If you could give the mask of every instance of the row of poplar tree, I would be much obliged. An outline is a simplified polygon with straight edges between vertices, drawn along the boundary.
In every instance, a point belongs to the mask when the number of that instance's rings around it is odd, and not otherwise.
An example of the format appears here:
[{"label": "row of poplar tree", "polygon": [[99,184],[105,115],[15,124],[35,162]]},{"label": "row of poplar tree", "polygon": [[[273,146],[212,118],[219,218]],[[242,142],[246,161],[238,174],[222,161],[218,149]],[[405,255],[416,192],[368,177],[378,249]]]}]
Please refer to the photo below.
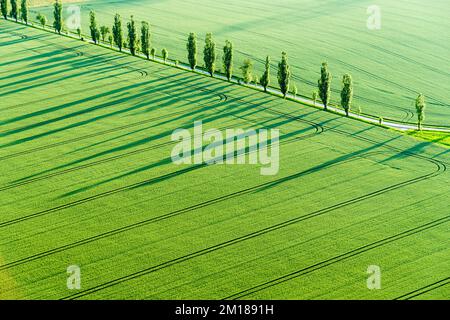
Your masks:
[{"label": "row of poplar tree", "polygon": [[[91,11],[89,28],[92,41],[97,45],[101,40],[104,42],[108,41],[111,46],[115,44],[121,52],[125,46],[135,56],[139,51],[147,57],[155,59],[156,52],[155,48],[151,48],[150,27],[148,22],[141,22],[140,33],[139,37],[136,24],[132,15],[126,26],[127,32],[127,43],[124,39],[121,15],[115,14],[112,30],[105,26],[98,27],[95,12]],[[267,93],[271,78],[270,71],[271,63],[268,55],[265,62],[265,70],[260,78],[252,76],[253,65],[249,58],[245,60],[240,68],[243,76],[241,80],[245,83],[253,82],[260,85]],[[326,111],[330,101],[332,76],[325,61],[321,67],[321,75],[318,81],[318,91],[313,92],[314,105],[319,96]],[[8,0],[0,0],[1,13],[6,20],[9,16],[16,21],[20,18],[23,22],[28,23],[28,15],[27,0],[21,0],[20,9],[17,0],[10,0],[11,9],[8,13]],[[287,55],[284,51],[278,66],[278,71],[277,75],[279,88],[285,99],[290,90],[292,77]],[[208,73],[213,77],[216,70],[216,46],[211,33],[206,33],[203,55],[204,65]],[[342,80],[341,105],[348,117],[351,108],[353,96],[353,81],[351,75],[345,74]],[[226,78],[231,81],[233,74],[233,43],[227,40],[223,48],[223,67]],[[192,70],[196,69],[198,64],[197,57],[198,53],[197,38],[196,34],[190,32],[186,46],[189,65]],[[62,5],[60,1],[56,0],[54,4],[54,21],[53,26],[59,35],[63,30]],[[425,97],[421,93],[415,101],[416,110],[418,117],[418,126],[420,131],[424,119],[425,105]],[[44,28],[48,20],[40,13],[37,18]],[[167,49],[162,49],[162,56],[165,63],[168,58],[168,53]],[[293,83],[292,92],[295,98],[298,92],[297,87]],[[81,39],[81,29],[77,28],[77,33]]]},{"label": "row of poplar tree", "polygon": [[[121,15],[117,14],[115,15],[111,33],[109,28],[104,26],[98,27],[96,19],[95,12],[91,11],[89,28],[92,41],[96,44],[107,39],[110,45],[115,44],[121,52],[124,47],[128,48],[131,54],[136,55],[140,50],[148,59],[155,58],[156,49],[151,47],[149,22],[141,21],[140,34],[139,38],[135,20],[132,15],[126,26],[127,34],[127,41],[124,40]],[[266,93],[270,85],[271,77],[271,64],[270,57],[266,56],[265,69],[261,77],[253,77],[253,65],[250,59],[244,60],[243,64],[240,68],[242,72],[242,81],[247,84],[253,82],[260,85]],[[279,88],[285,99],[292,86],[292,92],[295,97],[298,93],[295,84],[291,85],[291,77],[292,75],[288,60],[287,54],[283,51],[281,60],[278,64],[278,71],[277,75]],[[318,91],[313,93],[313,98],[315,102],[319,96],[326,110],[330,101],[332,76],[325,61],[321,68],[321,76],[318,82]],[[216,44],[211,33],[207,33],[205,39],[203,54],[204,66],[207,72],[213,77],[216,72],[216,63],[217,57]],[[348,115],[351,107],[353,94],[353,83],[352,78],[349,74],[345,74],[342,81],[343,85],[341,93],[341,105]],[[233,43],[227,40],[223,48],[223,56],[222,60],[224,73],[229,82],[233,77],[233,62],[234,52]],[[187,56],[190,68],[194,71],[198,65],[198,52],[197,37],[195,33],[190,33],[188,37],[186,46],[187,52]],[[165,63],[168,58],[168,50],[162,49],[162,57]],[[79,29],[78,32],[81,38],[81,32]],[[56,31],[61,32],[58,28]]]}]

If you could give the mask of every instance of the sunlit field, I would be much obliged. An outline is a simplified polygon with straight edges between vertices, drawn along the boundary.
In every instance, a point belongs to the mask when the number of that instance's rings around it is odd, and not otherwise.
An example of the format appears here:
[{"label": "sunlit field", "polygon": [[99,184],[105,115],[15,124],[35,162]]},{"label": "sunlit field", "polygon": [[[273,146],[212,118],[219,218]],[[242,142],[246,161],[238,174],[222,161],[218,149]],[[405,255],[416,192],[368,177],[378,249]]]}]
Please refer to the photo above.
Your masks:
[{"label": "sunlit field", "polygon": [[[425,124],[449,126],[450,74],[450,22],[447,14],[450,10],[450,3],[445,0],[420,1],[416,0],[389,1],[339,0],[318,1],[314,0],[289,0],[277,1],[255,0],[246,1],[180,0],[153,1],[143,0],[122,1],[112,0],[90,0],[80,2],[84,34],[89,34],[89,12],[94,9],[99,25],[112,26],[114,14],[119,12],[126,23],[132,14],[137,22],[144,20],[151,23],[152,45],[160,56],[162,48],[167,48],[171,59],[186,62],[186,40],[190,32],[196,32],[201,43],[206,32],[212,32],[217,44],[219,67],[221,63],[222,48],[226,40],[233,41],[235,48],[235,73],[240,76],[239,68],[245,58],[250,58],[255,66],[255,73],[262,75],[266,55],[271,56],[274,70],[284,51],[288,53],[295,83],[301,95],[310,97],[316,88],[322,61],[328,61],[333,77],[333,89],[332,102],[338,104],[340,100],[341,80],[344,73],[351,73],[355,83],[355,95],[353,109],[379,117],[405,122],[416,122],[414,100],[420,92],[427,97],[428,107]],[[380,30],[371,30],[368,26],[368,8],[374,4],[380,7]],[[52,23],[52,9],[39,8],[34,12],[44,12]],[[65,19],[71,19],[71,12],[65,12]],[[272,85],[276,85],[276,73],[273,73]]]},{"label": "sunlit field", "polygon": [[[76,40],[2,20],[0,24],[0,170],[0,298],[47,299],[444,299],[449,297],[449,180],[450,150],[388,130],[222,81],[120,53]],[[319,30],[329,30],[328,38],[340,30],[321,26],[325,7],[294,11],[300,16],[283,17],[284,7],[278,13],[267,10],[253,10],[247,23],[233,24],[232,10],[228,19],[214,19],[198,10],[199,20],[179,19],[169,27],[162,1],[148,18],[155,23],[155,43],[174,37],[170,55],[183,57],[183,34],[189,29],[212,30],[220,40],[232,37],[240,51],[259,56],[289,49],[296,77],[313,81],[317,64],[327,57],[335,73],[354,71],[358,86],[358,101],[369,111],[382,111],[399,119],[420,86],[430,95],[430,122],[439,122],[448,97],[445,72],[431,72],[449,57],[439,53],[449,44],[444,43],[419,64],[415,62],[420,52],[397,41],[383,39],[383,31],[356,42],[348,40],[348,49],[319,47]],[[279,173],[268,177],[260,174],[261,165],[175,165],[171,159],[173,130],[181,127],[192,131],[194,121],[202,121],[204,129],[249,128],[278,128],[280,132]],[[108,1],[97,1],[90,4],[106,19],[116,10],[142,17],[146,10],[132,10],[140,1],[117,2],[113,9]],[[359,54],[373,39],[393,45],[379,57],[391,56],[385,61]],[[367,270],[370,265],[379,265],[382,271],[382,290],[367,289]],[[68,290],[66,269],[72,265],[81,267],[81,290]],[[361,11],[360,6],[349,3],[350,12],[339,9],[338,2],[332,2],[337,10],[330,23],[338,23],[340,16]],[[387,13],[385,27],[399,22]],[[174,10],[193,16],[194,12],[173,5]],[[354,26],[348,37],[367,32]],[[309,85],[298,80],[304,94],[312,90]],[[284,32],[276,27],[278,21],[286,22]],[[262,35],[267,28],[275,30],[271,35]],[[397,94],[380,93],[388,87]],[[212,3],[203,10],[218,10]],[[411,65],[419,70],[405,74]],[[363,64],[368,73],[356,71]],[[313,32],[315,41],[305,41]],[[300,17],[314,12],[309,20]],[[305,32],[309,24],[316,31]],[[381,50],[385,45],[372,43]],[[304,8],[314,5],[308,0]]]}]

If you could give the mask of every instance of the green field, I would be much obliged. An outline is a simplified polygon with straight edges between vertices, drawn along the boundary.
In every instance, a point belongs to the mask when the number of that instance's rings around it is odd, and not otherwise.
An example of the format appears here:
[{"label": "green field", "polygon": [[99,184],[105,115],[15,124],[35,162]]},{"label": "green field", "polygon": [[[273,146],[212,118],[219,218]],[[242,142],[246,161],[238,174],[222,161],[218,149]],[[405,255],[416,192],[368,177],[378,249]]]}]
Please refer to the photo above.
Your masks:
[{"label": "green field", "polygon": [[450,133],[444,132],[432,132],[424,131],[420,132],[414,131],[413,132],[409,132],[408,134],[422,140],[432,141],[432,142],[444,145],[445,146],[450,147]]},{"label": "green field", "polygon": [[[450,216],[448,202],[450,153],[447,149],[381,128],[328,113],[239,86],[158,64],[2,20],[0,24],[0,167],[0,298],[51,299],[373,299],[411,298],[416,299],[446,299],[450,296],[449,273],[450,250],[448,245]],[[173,145],[170,138],[176,128],[191,128],[195,120],[202,120],[205,128],[280,128],[280,172],[274,176],[260,176],[259,166],[229,165],[195,166],[172,164],[170,156]],[[382,290],[368,290],[366,285],[368,265],[379,265],[382,271]],[[81,289],[77,291],[68,290],[66,268],[71,265],[81,266]]]},{"label": "green field", "polygon": [[[262,73],[265,56],[270,54],[274,70],[283,50],[289,54],[294,79],[301,95],[311,96],[316,87],[321,62],[327,60],[334,76],[332,102],[338,103],[343,73],[351,73],[355,83],[355,93],[354,110],[361,108],[364,113],[405,122],[414,122],[416,118],[413,103],[419,92],[426,94],[428,105],[426,123],[430,125],[441,125],[450,126],[449,108],[450,92],[449,88],[450,78],[450,23],[447,14],[450,10],[450,3],[446,0],[434,0],[425,2],[418,0],[399,1],[381,0],[376,2],[365,0],[330,0],[326,1],[306,0],[285,0],[281,1],[253,0],[248,1],[178,0],[155,1],[143,0],[122,1],[112,0],[88,0],[80,3],[84,33],[88,34],[89,10],[95,10],[100,24],[111,26],[114,14],[119,12],[126,21],[132,14],[137,21],[146,20],[152,24],[153,44],[160,54],[162,47],[168,48],[170,58],[186,62],[185,43],[189,32],[197,32],[201,42],[206,32],[213,32],[216,40],[220,58],[222,48],[226,39],[233,41],[236,49],[236,74],[244,58],[250,57],[254,62],[257,75]],[[381,30],[369,30],[366,26],[368,17],[367,8],[375,3],[381,10]],[[44,12],[51,19],[51,9],[40,9],[35,11]],[[271,84],[276,85],[275,76]]]}]

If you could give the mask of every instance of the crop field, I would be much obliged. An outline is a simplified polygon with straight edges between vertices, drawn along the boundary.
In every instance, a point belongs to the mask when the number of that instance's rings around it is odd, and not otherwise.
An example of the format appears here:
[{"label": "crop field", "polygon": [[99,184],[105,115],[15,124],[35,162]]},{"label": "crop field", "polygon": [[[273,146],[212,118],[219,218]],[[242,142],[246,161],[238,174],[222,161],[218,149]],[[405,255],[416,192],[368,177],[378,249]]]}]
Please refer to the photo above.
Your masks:
[{"label": "crop field", "polygon": [[[382,128],[328,113],[233,84],[119,53],[90,44],[2,20],[0,24],[0,214],[0,299],[370,299],[447,299],[450,295],[450,214],[448,201],[450,153],[448,149]],[[280,128],[279,173],[273,176],[260,175],[260,165],[176,165],[171,161],[172,133],[177,127],[191,130],[195,121],[202,121],[204,128]],[[367,290],[367,270],[370,265],[380,266],[382,273],[382,290]],[[81,267],[81,290],[67,289],[67,268],[72,265]],[[445,98],[445,93],[438,90],[435,97]]]},{"label": "crop field", "polygon": [[[447,14],[450,10],[450,2],[446,0],[423,1],[419,0],[403,0],[399,1],[383,0],[375,2],[381,9],[381,30],[371,30],[367,28],[368,13],[367,8],[375,3],[368,0],[330,0],[326,1],[308,0],[285,0],[281,1],[253,0],[246,1],[234,0],[221,1],[207,0],[170,0],[160,1],[138,0],[127,1],[107,0],[88,0],[79,2],[84,33],[89,34],[89,11],[95,10],[100,25],[112,26],[114,13],[119,13],[127,22],[132,14],[136,21],[148,20],[152,27],[152,44],[160,55],[162,48],[167,48],[171,59],[186,62],[186,41],[189,32],[196,32],[201,43],[206,32],[212,32],[217,44],[220,59],[222,47],[227,39],[233,42],[235,47],[236,73],[240,75],[238,68],[246,57],[255,63],[255,70],[258,75],[262,75],[266,54],[271,56],[273,69],[277,66],[282,50],[288,53],[294,80],[301,95],[310,97],[316,88],[322,61],[328,61],[333,77],[333,103],[339,103],[342,74],[351,73],[355,83],[354,109],[375,116],[405,122],[415,122],[416,118],[413,103],[419,92],[425,94],[428,104],[426,124],[449,126],[450,67],[450,22]],[[35,12],[44,12],[51,22],[52,9],[38,8]],[[271,84],[277,85],[274,76]],[[70,20],[70,14],[66,12],[66,18]]]}]

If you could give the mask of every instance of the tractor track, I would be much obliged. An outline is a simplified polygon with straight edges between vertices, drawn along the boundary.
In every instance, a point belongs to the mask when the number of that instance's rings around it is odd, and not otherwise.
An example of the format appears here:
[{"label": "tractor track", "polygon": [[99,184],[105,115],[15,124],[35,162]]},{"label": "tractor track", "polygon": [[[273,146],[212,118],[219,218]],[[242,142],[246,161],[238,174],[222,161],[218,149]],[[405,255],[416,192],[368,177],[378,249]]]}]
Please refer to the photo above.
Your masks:
[{"label": "tractor track", "polygon": [[[231,194],[190,207],[173,212],[168,214],[143,221],[117,229],[67,245],[44,252],[38,254],[31,257],[25,258],[0,267],[0,269],[8,268],[25,263],[59,252],[81,245],[95,241],[115,234],[124,232],[147,224],[156,222],[167,219],[172,216],[195,210],[199,208],[235,197],[237,194]],[[435,172],[386,188],[380,190],[376,192],[359,197],[320,211],[312,214],[314,215],[321,214],[335,210],[335,209],[367,199],[407,185],[428,179],[440,174],[447,168],[437,160],[420,156],[413,154],[409,154],[431,162],[437,166],[437,170]],[[368,142],[374,144],[376,141],[357,136],[352,136],[347,132],[332,128],[327,128],[329,130]],[[286,222],[280,225],[276,225],[268,228],[264,233],[278,229],[282,227],[286,226]],[[88,201],[98,198],[98,195],[90,198],[81,200],[74,203],[75,205]],[[396,148],[388,146],[382,146],[396,152],[403,151]],[[276,113],[288,117],[292,117],[291,115],[273,110]],[[298,219],[288,220],[288,224],[296,223]],[[55,209],[57,210],[64,209],[69,205],[64,205]],[[114,193],[122,191],[123,187],[118,190],[113,190]],[[183,171],[189,171],[193,169],[188,168]],[[237,193],[242,193],[247,190],[242,190]],[[232,240],[229,244],[237,242]],[[105,195],[110,195],[111,190]],[[0,228],[6,226],[0,224]],[[299,219],[305,220],[304,216]],[[320,126],[323,131],[324,126]],[[248,189],[246,193],[252,191]],[[160,177],[154,179],[160,179]],[[312,216],[310,214],[306,216]],[[240,240],[244,241],[245,239]]]},{"label": "tractor track", "polygon": [[[48,43],[57,48],[63,51],[70,51],[74,53],[76,57],[83,57],[85,56],[89,58],[98,58],[98,56],[87,53],[77,49],[78,48],[67,47],[60,45],[48,40],[40,39],[40,42]],[[119,66],[119,64],[111,61],[105,60],[101,60],[101,64],[102,63],[130,71],[138,73],[140,77],[147,77],[148,73],[146,70],[129,66]],[[8,31],[4,33],[19,37],[27,40],[28,36],[16,32]]]},{"label": "tractor track", "polygon": [[[254,192],[274,184],[277,181],[272,181],[210,200],[198,204],[156,217],[148,219],[116,229],[88,238],[66,245],[46,251],[0,266],[0,270],[7,269],[60,252],[105,238],[153,223],[168,219],[172,217],[192,211],[246,194]],[[298,222],[331,212],[337,209],[366,200],[393,190],[436,176],[445,168],[438,167],[436,171],[423,176],[419,177],[372,192],[308,214],[280,223],[242,237],[237,238],[226,242],[227,246],[270,232],[280,229]],[[345,160],[337,162],[327,167],[329,167],[352,161],[371,154],[384,153],[380,151],[365,154],[357,155]],[[277,180],[284,180],[287,178],[296,178],[322,169],[320,168],[311,169],[294,174],[288,177],[284,177]],[[212,249],[217,250],[223,247],[223,244],[199,251],[208,254]],[[189,259],[198,256],[198,252],[188,255]],[[190,168],[180,170],[184,172],[188,172],[194,169]],[[55,208],[56,209],[62,209],[67,208],[67,205]],[[79,205],[81,200],[74,203]],[[172,172],[165,177],[173,175]],[[201,164],[199,167],[205,166]],[[160,177],[153,179],[160,179]]]},{"label": "tractor track", "polygon": [[[381,101],[370,99],[366,97],[358,95],[359,94],[354,94],[354,98],[371,103],[378,105],[381,105],[385,107],[393,110],[397,112],[400,111],[404,112],[404,116],[403,116],[402,120],[395,120],[400,122],[404,121],[408,121],[414,117],[414,113],[410,110],[406,108],[402,107],[395,107],[389,104],[385,103]],[[317,83],[308,79],[299,76],[295,74],[291,74],[292,79],[293,79],[314,87],[318,84]],[[242,54],[246,56],[250,57],[256,61],[264,64],[265,60],[240,52]],[[340,91],[335,89],[331,89],[332,93],[339,95]],[[276,69],[277,65],[272,63],[271,66],[272,68]],[[291,66],[296,68],[301,69],[299,66],[292,64]],[[350,66],[352,65],[347,65]]]},{"label": "tractor track", "polygon": [[[137,150],[127,153],[90,163],[58,172],[27,180],[21,181],[0,187],[0,192],[18,187],[27,185],[32,183],[79,170],[94,166],[100,164],[102,164],[129,156],[152,150],[175,143],[176,142],[167,142]],[[281,115],[295,121],[305,123],[312,126],[315,130],[315,134],[319,134],[323,132],[323,127],[312,121],[300,118],[302,116],[294,116],[265,108],[262,110],[272,114]],[[255,108],[262,108],[240,98],[233,97],[233,101],[240,101],[240,102]],[[221,103],[226,103],[228,100],[228,95],[221,93],[218,94]],[[67,144],[67,140],[66,142],[57,143],[50,146],[45,147],[46,150],[50,147]],[[213,93],[213,91],[205,88],[196,88],[199,90],[204,92]],[[38,150],[32,148],[31,152],[39,151],[44,149],[37,148]],[[17,154],[13,154],[6,157],[13,157],[19,155]],[[249,120],[238,116],[239,119]],[[145,120],[147,121],[152,121],[158,119]],[[168,116],[178,115],[174,113]],[[81,139],[71,139],[77,141]],[[18,154],[23,156],[23,152]],[[0,161],[5,159],[0,157]],[[166,116],[157,118],[166,118]],[[231,116],[238,117],[233,115]]]},{"label": "tractor track", "polygon": [[[400,183],[379,190],[335,205],[321,210],[280,223],[258,231],[188,255],[146,269],[105,283],[88,289],[79,293],[63,298],[64,299],[75,299],[139,277],[173,265],[235,244],[285,227],[289,225],[327,213],[335,210],[385,193],[394,190],[435,177],[446,171],[446,166],[440,161],[413,153],[405,152],[407,155],[429,161],[436,165],[437,170],[431,173]],[[243,297],[290,280],[349,258],[420,232],[430,229],[450,221],[450,215],[426,224],[358,248],[308,267],[230,296],[226,299]],[[211,200],[183,209],[118,229],[51,250],[1,266],[0,270],[5,269],[31,261],[87,243],[136,228],[147,224],[164,220],[176,215],[191,211],[233,198],[238,195],[250,193],[264,186],[260,185]],[[15,224],[29,219],[90,201],[149,183],[154,180],[169,177],[180,172],[188,172],[198,167],[191,167],[176,172],[120,188],[44,211],[13,220],[0,223],[0,228]],[[348,132],[319,125],[322,131],[326,128],[331,131],[349,136]],[[392,151],[403,152],[397,148],[389,146],[382,146]],[[350,136],[368,142],[375,142],[369,139],[357,136]],[[288,114],[271,110],[275,113],[287,117],[294,117]],[[355,158],[359,158],[370,153],[356,155]],[[292,176],[298,177],[306,173],[302,172]],[[449,283],[447,278],[441,281],[447,281],[444,285]],[[274,181],[263,185],[273,184]],[[147,76],[141,73],[142,78]],[[333,165],[345,162],[341,161]]]},{"label": "tractor track", "polygon": [[357,248],[326,260],[324,260],[315,264],[298,270],[293,272],[271,280],[248,289],[238,292],[223,299],[225,300],[236,300],[278,285],[289,281],[326,267],[354,257],[369,251],[413,235],[436,227],[446,223],[450,222],[450,216],[447,216],[433,221],[397,234],[371,243]]},{"label": "tractor track", "polygon": [[[52,148],[70,143],[76,142],[87,139],[100,136],[106,134],[112,133],[152,122],[152,121],[164,119],[171,116],[181,115],[189,111],[179,111],[167,115],[163,115],[140,121],[130,124],[106,130],[67,140],[39,147],[33,148],[26,150],[14,153],[4,156],[0,157],[0,161],[1,161],[21,156],[28,155],[32,153]],[[227,100],[223,96],[223,94],[214,94],[219,98],[219,104]],[[197,87],[196,89],[207,91],[212,93],[215,91]],[[169,94],[164,92],[160,92],[169,96],[176,96],[173,94]]]},{"label": "tractor track", "polygon": [[405,294],[394,299],[395,300],[409,300],[411,299],[419,296],[450,284],[450,277],[448,277],[438,281],[413,291]]},{"label": "tractor track", "polygon": [[[118,284],[122,282],[128,281],[147,274],[155,272],[174,265],[230,246],[247,240],[252,239],[270,232],[276,231],[299,222],[329,213],[341,208],[372,198],[390,191],[404,187],[411,184],[419,182],[437,175],[442,168],[438,167],[438,171],[397,184],[339,203],[317,211],[288,220],[248,234],[192,253],[151,267],[129,275],[125,276],[91,288],[77,294],[62,299],[69,299],[78,298],[104,289]],[[362,154],[346,160],[345,162],[352,161],[365,155]],[[169,218],[166,216],[154,218],[159,220],[151,222],[157,222]],[[226,196],[221,198],[212,201],[220,201],[227,200]],[[128,231],[126,230],[115,230],[114,233]],[[443,223],[450,220],[450,216],[443,219],[447,219]],[[101,237],[110,236],[107,234],[102,234]],[[25,263],[29,261],[25,260],[17,263]],[[254,192],[250,190],[246,190],[246,193]],[[171,213],[174,214],[180,214],[185,212]],[[266,186],[274,182],[270,182],[265,184]],[[262,184],[256,188],[263,188]],[[298,173],[294,176],[298,176],[302,173]],[[88,242],[94,241],[98,239],[93,239]],[[189,211],[195,208],[190,207]],[[234,194],[228,196],[234,197]],[[206,206],[203,203],[201,207]],[[141,225],[137,225],[132,228],[140,226]],[[0,270],[5,267],[1,266]],[[206,205],[212,204],[208,202]],[[372,152],[375,153],[382,153],[380,152]],[[415,233],[420,232],[416,230]]]},{"label": "tractor track", "polygon": [[[50,214],[58,211],[76,206],[109,196],[120,192],[125,191],[131,190],[135,188],[176,176],[180,174],[185,173],[204,167],[209,166],[205,164],[190,167],[173,172],[149,179],[144,180],[139,182],[114,189],[101,193],[65,204],[41,211],[3,222],[0,223],[0,228],[4,228],[18,223],[32,219]],[[305,139],[314,136],[319,133],[315,132],[315,133],[299,136],[301,137],[294,137],[280,142],[280,145],[284,145],[288,143],[297,142],[302,139]],[[248,154],[250,151],[246,150],[245,154]]]},{"label": "tractor track", "polygon": [[[201,250],[156,266],[148,268],[136,273],[116,279],[101,285],[91,288],[76,295],[69,296],[62,299],[72,299],[81,297],[104,289],[149,273],[168,267],[177,263],[180,263],[208,253],[255,237],[269,232],[277,230],[298,222],[304,220],[333,211],[340,208],[369,199],[388,192],[438,176],[446,171],[446,165],[437,160],[407,152],[408,155],[433,163],[436,167],[436,171],[427,174],[398,184],[393,185],[365,195],[355,198],[349,200],[339,204],[302,216],[286,221],[247,235],[223,243],[206,249]],[[329,130],[368,142],[377,143],[370,139],[357,136],[351,136],[348,132],[332,128],[329,128]],[[394,152],[402,152],[398,148],[387,146],[382,146]],[[447,222],[448,216],[445,221],[438,224]],[[383,245],[378,243],[377,247]],[[421,230],[413,233],[424,231]]]},{"label": "tractor track", "polygon": [[[96,161],[64,170],[40,176],[35,178],[27,179],[21,179],[16,182],[0,187],[0,192],[28,185],[35,182],[41,181],[58,176],[77,171],[98,165],[107,163],[130,156],[146,152],[151,150],[155,150],[167,146],[172,145],[178,143],[175,141],[168,141],[166,142],[160,143],[136,150]],[[303,136],[297,137],[297,142],[301,138],[309,135],[301,135]],[[220,130],[224,130],[228,127],[217,128]],[[193,136],[198,138],[198,135]],[[317,128],[315,132],[317,134]]]}]

